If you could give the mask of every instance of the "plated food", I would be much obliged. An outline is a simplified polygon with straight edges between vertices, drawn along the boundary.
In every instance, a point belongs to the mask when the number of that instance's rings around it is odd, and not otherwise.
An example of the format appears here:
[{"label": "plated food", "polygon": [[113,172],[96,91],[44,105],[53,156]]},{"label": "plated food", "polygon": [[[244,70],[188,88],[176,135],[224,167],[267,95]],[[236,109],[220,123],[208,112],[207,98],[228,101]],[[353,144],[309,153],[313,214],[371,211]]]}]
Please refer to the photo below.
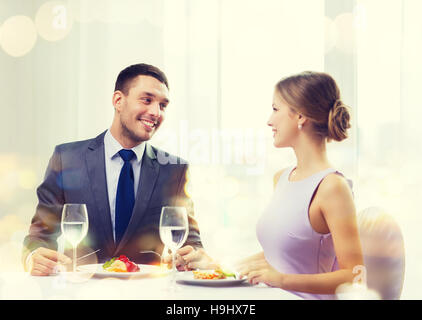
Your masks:
[{"label": "plated food", "polygon": [[102,266],[105,271],[112,272],[139,272],[140,270],[139,266],[133,262],[128,259],[125,255],[121,255],[118,257],[114,257],[108,261],[103,264]]},{"label": "plated food", "polygon": [[214,286],[212,287],[221,286],[232,286],[241,285],[247,278],[241,278],[234,273],[224,271],[220,269],[216,269],[214,270],[201,270],[182,272],[178,272],[176,280],[179,283],[191,285],[206,286]]},{"label": "plated food", "polygon": [[[80,272],[89,274],[96,277],[105,278],[113,277],[114,278],[146,278],[155,277],[169,275],[171,270],[155,265],[137,264],[138,271],[128,271],[126,264],[117,257],[113,262],[112,260],[108,261],[109,265],[107,264],[93,264],[81,265],[76,268]],[[129,267],[129,270],[134,270],[133,267]],[[124,268],[121,263],[125,264]],[[116,262],[118,260],[121,262]]]},{"label": "plated food", "polygon": [[206,271],[202,271],[196,270],[198,271],[192,271],[195,280],[196,279],[211,280],[232,278],[236,279],[236,275],[234,273],[224,272],[224,271],[220,269],[215,269],[217,270]]}]

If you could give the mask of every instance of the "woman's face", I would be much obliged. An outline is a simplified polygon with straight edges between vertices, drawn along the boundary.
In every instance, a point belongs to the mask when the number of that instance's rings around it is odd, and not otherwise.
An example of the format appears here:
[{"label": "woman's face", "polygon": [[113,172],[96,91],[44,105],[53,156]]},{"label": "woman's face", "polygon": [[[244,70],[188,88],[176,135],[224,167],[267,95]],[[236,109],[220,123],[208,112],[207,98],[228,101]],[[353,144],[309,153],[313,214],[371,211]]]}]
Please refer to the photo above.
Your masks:
[{"label": "woman's face", "polygon": [[298,114],[294,111],[285,103],[277,89],[275,89],[273,97],[272,109],[273,109],[272,113],[267,123],[272,128],[274,141],[273,143],[275,147],[279,148],[286,147],[292,147],[297,136],[298,132]]}]

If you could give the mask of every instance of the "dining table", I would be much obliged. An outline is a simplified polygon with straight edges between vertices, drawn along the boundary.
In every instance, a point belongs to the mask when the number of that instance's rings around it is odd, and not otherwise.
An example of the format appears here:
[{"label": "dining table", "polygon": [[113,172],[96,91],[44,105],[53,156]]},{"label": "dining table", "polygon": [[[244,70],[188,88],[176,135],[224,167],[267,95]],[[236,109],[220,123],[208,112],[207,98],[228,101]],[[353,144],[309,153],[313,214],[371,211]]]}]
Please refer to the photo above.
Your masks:
[{"label": "dining table", "polygon": [[[175,274],[177,282],[173,282],[173,274],[165,269],[161,272],[136,276],[111,274],[107,276],[93,272],[60,272],[54,275],[46,276],[34,276],[26,272],[0,272],[0,300],[7,300],[123,300],[234,300],[298,300],[302,298],[290,292],[281,289],[268,286],[262,283],[253,285],[246,280],[233,283],[207,283],[178,281],[186,278],[187,274],[179,271]],[[175,286],[171,288],[172,282]]]}]

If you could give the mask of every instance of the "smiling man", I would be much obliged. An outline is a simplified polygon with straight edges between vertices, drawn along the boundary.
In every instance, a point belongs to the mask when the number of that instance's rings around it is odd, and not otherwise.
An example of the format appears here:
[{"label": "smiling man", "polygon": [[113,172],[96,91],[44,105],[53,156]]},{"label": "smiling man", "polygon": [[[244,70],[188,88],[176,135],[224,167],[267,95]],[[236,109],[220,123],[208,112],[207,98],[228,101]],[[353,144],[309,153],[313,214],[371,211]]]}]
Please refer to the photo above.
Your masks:
[{"label": "smiling man", "polygon": [[[158,70],[149,66],[141,65],[136,65],[128,68],[120,73],[116,82],[115,91],[113,95],[113,104],[115,108],[115,114],[112,126],[110,130],[113,136],[122,143],[122,146],[129,149],[140,144],[145,141],[149,140],[160,126],[164,119],[165,115],[165,109],[169,103],[168,94],[168,84],[164,74]],[[146,69],[145,74],[137,74],[142,69]]]},{"label": "smiling man", "polygon": [[[85,203],[88,211],[89,225],[88,234],[79,247],[88,251],[98,250],[97,257],[100,263],[120,255],[126,255],[129,259],[138,263],[157,263],[158,255],[141,252],[152,251],[161,254],[164,246],[160,239],[158,229],[161,210],[163,206],[186,206],[189,216],[189,233],[185,246],[189,252],[193,248],[202,249],[198,226],[193,217],[193,203],[185,192],[186,177],[188,166],[186,161],[151,146],[148,142],[164,121],[166,109],[169,103],[169,88],[167,79],[164,73],[156,67],[145,64],[137,64],[128,67],[119,73],[112,99],[114,110],[114,118],[110,128],[93,139],[63,144],[56,147],[47,169],[44,180],[37,190],[38,205],[30,227],[29,233],[25,239],[23,257],[26,269],[33,275],[48,275],[55,272],[57,263],[69,263],[70,259],[57,251],[57,238],[61,235],[60,225],[62,209],[65,203]],[[160,163],[159,159],[167,159],[166,163]],[[157,157],[161,153],[166,157]]]}]

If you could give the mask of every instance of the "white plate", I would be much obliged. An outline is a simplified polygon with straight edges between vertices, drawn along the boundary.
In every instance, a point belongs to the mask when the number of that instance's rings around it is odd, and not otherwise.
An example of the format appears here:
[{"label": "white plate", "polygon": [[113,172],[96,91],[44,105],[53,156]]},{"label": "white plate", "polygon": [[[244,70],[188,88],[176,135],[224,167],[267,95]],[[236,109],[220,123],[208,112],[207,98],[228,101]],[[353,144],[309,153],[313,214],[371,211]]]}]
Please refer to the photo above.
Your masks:
[{"label": "white plate", "polygon": [[[238,285],[242,283],[247,279],[245,278],[239,279],[235,279],[231,277],[230,278],[222,279],[195,279],[192,271],[188,271],[184,272],[180,272],[177,274],[176,281],[179,283],[189,284],[192,285],[215,286],[229,286]],[[200,270],[202,271],[207,272],[211,272],[214,270]]]},{"label": "white plate", "polygon": [[90,264],[86,265],[82,265],[77,267],[78,272],[88,273],[100,277],[116,277],[120,278],[143,277],[149,277],[160,276],[169,274],[170,270],[159,266],[140,264],[138,264],[140,270],[136,272],[113,272],[107,271],[103,269],[102,264]]}]

